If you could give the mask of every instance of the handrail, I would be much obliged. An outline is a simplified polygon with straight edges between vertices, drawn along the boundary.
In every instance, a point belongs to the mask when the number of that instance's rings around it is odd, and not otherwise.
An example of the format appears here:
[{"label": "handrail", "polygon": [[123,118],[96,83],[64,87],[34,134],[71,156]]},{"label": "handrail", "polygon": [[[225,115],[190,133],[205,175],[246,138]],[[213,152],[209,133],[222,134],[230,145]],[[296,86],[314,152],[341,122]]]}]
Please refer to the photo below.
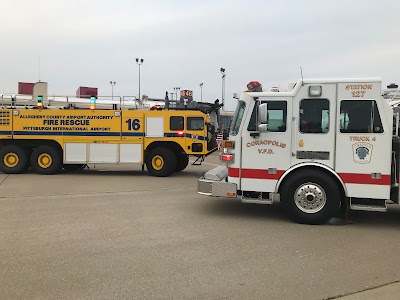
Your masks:
[{"label": "handrail", "polygon": [[[111,96],[97,96],[96,105],[113,107],[113,109],[126,109],[124,108],[135,109],[143,108],[146,106],[139,102],[136,96],[117,96],[115,95]],[[46,106],[57,106],[69,107],[72,105],[79,108],[79,105],[90,105],[90,97],[79,97],[67,95],[48,95],[47,97]],[[3,107],[11,105],[12,106],[34,106],[37,104],[32,95],[25,95],[13,94],[0,94],[1,98],[1,106]]]}]

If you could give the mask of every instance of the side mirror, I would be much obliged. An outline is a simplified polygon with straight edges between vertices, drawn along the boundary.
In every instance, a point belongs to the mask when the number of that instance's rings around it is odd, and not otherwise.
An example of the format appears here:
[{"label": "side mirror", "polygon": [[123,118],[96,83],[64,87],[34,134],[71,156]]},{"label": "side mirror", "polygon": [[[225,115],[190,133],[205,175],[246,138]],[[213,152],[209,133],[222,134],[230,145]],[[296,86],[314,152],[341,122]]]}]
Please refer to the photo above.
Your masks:
[{"label": "side mirror", "polygon": [[261,132],[266,132],[268,128],[268,104],[266,103],[264,103],[260,105],[258,109],[258,130]]},{"label": "side mirror", "polygon": [[267,124],[268,121],[267,114],[268,109],[267,111],[268,106],[267,103],[264,103],[260,105],[258,109],[258,122],[261,124]]},{"label": "side mirror", "polygon": [[259,132],[267,132],[268,128],[268,124],[259,124],[258,127]]}]

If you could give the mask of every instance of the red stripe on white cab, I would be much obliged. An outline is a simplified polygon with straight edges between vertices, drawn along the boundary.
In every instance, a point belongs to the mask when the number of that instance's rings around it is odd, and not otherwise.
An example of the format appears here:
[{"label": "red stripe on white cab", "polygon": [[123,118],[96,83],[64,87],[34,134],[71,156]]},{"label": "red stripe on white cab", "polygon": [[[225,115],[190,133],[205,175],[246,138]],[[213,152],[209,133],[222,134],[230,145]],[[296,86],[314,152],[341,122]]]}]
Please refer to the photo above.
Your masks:
[{"label": "red stripe on white cab", "polygon": [[346,183],[357,184],[365,184],[386,185],[390,185],[391,181],[391,176],[389,175],[381,175],[381,179],[377,179],[371,178],[371,174],[367,174],[347,173],[339,173],[340,178]]},{"label": "red stripe on white cab", "polygon": [[229,168],[228,171],[228,176],[233,177],[237,177],[241,176],[243,178],[264,179],[271,179],[278,180],[282,175],[285,171],[281,170],[277,170],[277,174],[270,174],[269,175],[268,170],[262,169],[245,169],[233,168]]},{"label": "red stripe on white cab", "polygon": [[[278,180],[284,174],[285,170],[277,170],[277,174],[269,174],[267,169],[248,169],[232,168],[228,168],[228,176],[230,177],[254,179],[261,179]],[[371,174],[346,173],[340,173],[338,174],[344,183],[355,184],[365,184],[386,185],[390,185],[391,181],[390,175],[381,175],[381,179],[375,179],[371,178]]]}]

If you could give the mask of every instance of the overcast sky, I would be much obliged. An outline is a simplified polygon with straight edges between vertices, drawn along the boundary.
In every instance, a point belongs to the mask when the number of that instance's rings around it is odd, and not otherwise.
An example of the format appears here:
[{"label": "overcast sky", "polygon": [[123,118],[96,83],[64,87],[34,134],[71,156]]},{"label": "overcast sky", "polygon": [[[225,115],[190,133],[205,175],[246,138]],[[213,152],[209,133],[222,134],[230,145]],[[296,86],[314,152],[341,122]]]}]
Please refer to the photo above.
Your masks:
[{"label": "overcast sky", "polygon": [[49,82],[49,94],[73,95],[79,86],[98,86],[100,95],[111,95],[110,80],[117,81],[113,95],[138,95],[138,67],[134,58],[143,58],[141,93],[156,98],[163,98],[166,91],[173,92],[173,87],[193,90],[195,100],[200,100],[200,83],[204,83],[202,100],[210,102],[221,97],[221,66],[226,69],[226,101],[228,110],[236,106],[231,94],[244,90],[249,81],[257,80],[263,84],[264,90],[274,86],[287,87],[288,83],[299,79],[301,65],[305,78],[328,77],[382,77],[385,84],[392,82],[400,83],[400,38],[400,0],[307,1],[299,0],[264,1],[214,0],[193,1],[77,0],[0,0],[0,66],[0,93],[17,93],[17,81],[37,82],[39,78],[39,56],[41,63],[40,80]]}]

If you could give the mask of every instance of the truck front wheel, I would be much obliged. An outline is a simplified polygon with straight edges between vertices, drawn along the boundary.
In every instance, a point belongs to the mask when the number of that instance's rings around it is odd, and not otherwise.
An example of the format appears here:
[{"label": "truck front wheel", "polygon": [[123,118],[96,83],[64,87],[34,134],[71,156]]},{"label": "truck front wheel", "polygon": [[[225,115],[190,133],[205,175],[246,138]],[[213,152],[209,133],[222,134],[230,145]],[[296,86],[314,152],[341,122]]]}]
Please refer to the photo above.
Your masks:
[{"label": "truck front wheel", "polygon": [[62,155],[61,151],[49,146],[40,146],[33,151],[31,157],[31,165],[33,170],[37,173],[47,175],[55,174],[60,172],[62,168]]},{"label": "truck front wheel", "polygon": [[174,171],[178,172],[182,171],[187,167],[189,162],[189,158],[187,154],[178,156],[177,165],[176,170]]},{"label": "truck front wheel", "polygon": [[28,151],[22,147],[14,145],[6,145],[0,149],[0,169],[3,173],[10,174],[16,174],[23,173],[29,168],[29,164]]},{"label": "truck front wheel", "polygon": [[177,167],[177,158],[173,151],[167,148],[159,148],[151,149],[147,156],[146,163],[147,168],[151,176],[164,177],[171,175],[176,169]]},{"label": "truck front wheel", "polygon": [[326,174],[317,172],[310,170],[300,171],[288,178],[281,190],[282,199],[281,200],[284,208],[292,219],[298,223],[311,224],[323,224],[333,217],[339,211],[341,200],[341,195],[337,183],[330,177]]}]

